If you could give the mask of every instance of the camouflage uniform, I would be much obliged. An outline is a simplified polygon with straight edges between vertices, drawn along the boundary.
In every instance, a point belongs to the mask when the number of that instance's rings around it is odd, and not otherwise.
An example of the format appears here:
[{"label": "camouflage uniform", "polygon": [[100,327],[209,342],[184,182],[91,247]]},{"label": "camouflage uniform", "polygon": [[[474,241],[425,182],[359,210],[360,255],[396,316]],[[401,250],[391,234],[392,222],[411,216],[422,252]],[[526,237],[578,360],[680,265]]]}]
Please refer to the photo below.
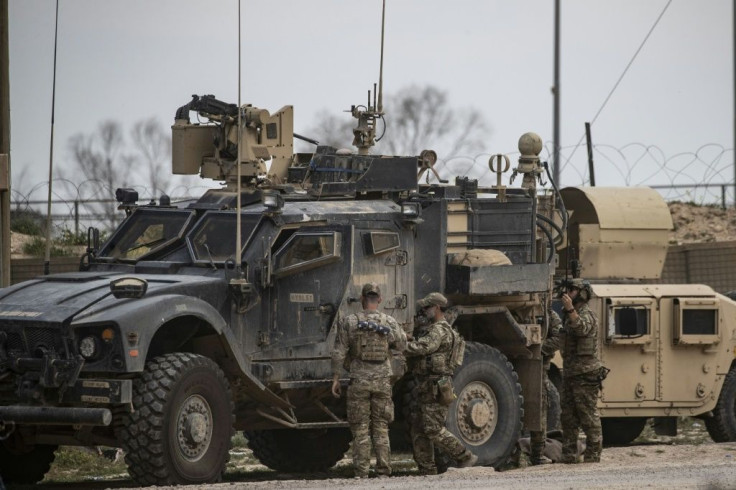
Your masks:
[{"label": "camouflage uniform", "polygon": [[[443,376],[450,379],[453,371],[449,366],[449,360],[452,348],[453,337],[452,328],[445,320],[441,320],[417,331],[417,339],[408,343],[406,350],[411,372],[416,377],[418,394],[418,403],[410,417],[410,428],[414,458],[421,474],[438,474],[433,452],[435,446],[457,461],[464,462],[474,457],[472,453],[465,448],[458,438],[449,431],[445,425],[449,408],[437,401],[437,380]],[[444,362],[429,359],[436,356],[444,358]],[[423,299],[417,305],[422,306]]]},{"label": "camouflage uniform", "polygon": [[[347,392],[347,417],[353,436],[353,462],[356,476],[361,477],[367,476],[370,464],[371,440],[376,456],[376,473],[390,476],[390,447],[388,433],[388,424],[394,420],[394,407],[392,399],[392,374],[390,349],[403,350],[406,344],[406,335],[395,319],[384,313],[373,310],[365,310],[361,313],[349,315],[339,322],[332,359],[332,373],[339,373],[344,366],[349,372],[350,382]],[[361,351],[366,345],[366,340],[369,335],[382,335],[375,332],[367,332],[358,327],[361,322],[370,322],[388,328],[385,345],[385,356],[383,361],[361,359]]]},{"label": "camouflage uniform", "polygon": [[563,358],[563,392],[561,396],[561,421],[563,432],[563,462],[577,462],[578,438],[579,430],[581,427],[586,436],[585,462],[599,462],[602,446],[602,435],[600,417],[597,407],[597,402],[600,390],[600,378],[601,366],[598,343],[598,320],[586,302],[576,306],[577,318],[574,322],[566,312],[563,317],[565,336],[562,352]]},{"label": "camouflage uniform", "polygon": [[552,390],[551,386],[551,382],[548,375],[552,359],[556,351],[560,349],[564,340],[562,333],[562,322],[558,314],[550,308],[549,313],[549,326],[546,338],[542,345],[541,350],[543,358],[543,370],[541,410],[541,427],[539,431],[530,431],[530,457],[532,464],[540,464],[552,462],[543,456],[546,443],[548,393]]}]

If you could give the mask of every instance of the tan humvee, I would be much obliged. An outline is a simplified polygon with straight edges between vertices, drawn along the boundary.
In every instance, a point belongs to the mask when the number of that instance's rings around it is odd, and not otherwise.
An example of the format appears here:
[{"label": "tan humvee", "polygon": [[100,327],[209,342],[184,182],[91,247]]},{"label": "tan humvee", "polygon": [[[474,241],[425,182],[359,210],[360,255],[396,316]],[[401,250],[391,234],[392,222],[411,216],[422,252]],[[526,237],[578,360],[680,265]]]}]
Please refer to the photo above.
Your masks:
[{"label": "tan humvee", "polygon": [[[705,285],[657,283],[666,254],[668,230],[673,226],[666,204],[655,190],[647,188],[567,188],[561,192],[570,217],[568,239],[563,242],[557,276],[561,278],[574,267],[581,277],[590,280],[594,294],[589,304],[599,319],[601,360],[611,371],[605,380],[599,404],[606,444],[626,444],[639,436],[648,418],[654,418],[654,427],[658,434],[675,435],[678,416],[691,416],[703,418],[709,433],[715,442],[736,441],[736,302]],[[553,362],[553,374],[558,374],[562,365],[559,355]]]}]

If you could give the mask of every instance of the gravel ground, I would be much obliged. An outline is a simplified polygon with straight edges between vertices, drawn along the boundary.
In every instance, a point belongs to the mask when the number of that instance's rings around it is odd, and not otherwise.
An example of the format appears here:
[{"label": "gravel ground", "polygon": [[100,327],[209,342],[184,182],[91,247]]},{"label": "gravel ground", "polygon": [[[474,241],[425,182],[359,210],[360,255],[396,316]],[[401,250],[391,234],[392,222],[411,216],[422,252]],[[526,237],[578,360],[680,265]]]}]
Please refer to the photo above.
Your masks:
[{"label": "gravel ground", "polygon": [[[689,444],[666,442],[649,442],[639,445],[604,449],[600,463],[569,465],[556,464],[521,468],[496,473],[493,468],[481,467],[462,469],[450,469],[446,474],[435,476],[418,476],[408,454],[396,454],[394,460],[399,474],[390,478],[372,478],[360,480],[344,477],[349,473],[350,459],[343,459],[331,473],[312,475],[275,473],[258,464],[241,465],[235,472],[228,472],[225,483],[185,487],[197,490],[230,490],[263,489],[268,490],[338,488],[401,490],[435,488],[468,489],[479,488],[512,489],[544,488],[549,489],[700,489],[717,490],[736,489],[736,443],[715,443],[709,442]],[[44,483],[39,487],[49,489],[76,489],[135,488],[128,478],[110,480],[61,483]],[[180,489],[183,487],[155,487],[161,489]]]},{"label": "gravel ground", "polygon": [[[556,489],[693,489],[736,489],[736,443],[713,444],[699,445],[652,445],[605,449],[600,464],[554,465],[521,468],[497,473],[491,468],[480,467],[464,469],[450,469],[446,474],[435,476],[400,476],[388,478],[370,478],[366,480],[340,478],[322,479],[292,479],[287,475],[280,475],[278,480],[240,481],[192,488],[214,490],[264,489],[269,490],[330,488],[379,489],[410,489],[443,488],[462,489],[466,488],[521,489],[535,488]],[[159,487],[172,489],[177,487]]]}]

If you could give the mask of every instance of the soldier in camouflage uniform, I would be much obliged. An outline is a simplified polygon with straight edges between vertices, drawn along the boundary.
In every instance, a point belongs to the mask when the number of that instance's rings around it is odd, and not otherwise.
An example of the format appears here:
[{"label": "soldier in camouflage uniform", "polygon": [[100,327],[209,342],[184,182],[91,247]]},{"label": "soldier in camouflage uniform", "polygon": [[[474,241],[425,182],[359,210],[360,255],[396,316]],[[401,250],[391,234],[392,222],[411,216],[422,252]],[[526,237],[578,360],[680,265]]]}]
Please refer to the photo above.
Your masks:
[{"label": "soldier in camouflage uniform", "polygon": [[546,338],[542,345],[541,350],[543,358],[543,378],[541,411],[541,429],[538,431],[530,431],[530,461],[532,465],[548,464],[553,461],[543,455],[546,444],[548,394],[551,389],[551,382],[548,375],[552,359],[556,351],[561,348],[564,337],[562,334],[562,322],[559,316],[554,310],[549,309],[549,326]]},{"label": "soldier in camouflage uniform", "polygon": [[412,413],[410,419],[410,427],[414,458],[418,466],[420,474],[438,474],[434,456],[435,446],[457,461],[460,467],[473,466],[478,460],[477,456],[464,447],[458,438],[448,431],[445,425],[449,408],[438,401],[438,379],[445,377],[450,382],[454,369],[450,368],[449,358],[453,347],[453,336],[452,327],[445,321],[444,313],[449,303],[441,293],[432,293],[417,302],[417,309],[422,310],[430,324],[424,328],[417,329],[417,339],[408,343],[406,352],[410,365],[410,369],[416,378],[419,397],[416,409],[419,413]]},{"label": "soldier in camouflage uniform", "polygon": [[371,440],[376,456],[376,474],[388,476],[391,472],[388,426],[394,417],[394,407],[392,399],[392,384],[391,349],[403,351],[406,345],[406,334],[394,318],[377,310],[381,301],[380,290],[376,283],[368,283],[363,286],[361,296],[363,311],[346,317],[339,322],[332,357],[333,384],[332,392],[335,397],[341,397],[340,374],[344,367],[350,374],[350,384],[347,390],[347,417],[353,436],[353,463],[356,478],[367,478],[370,464]]},{"label": "soldier in camouflage uniform", "polygon": [[564,310],[563,319],[565,338],[562,349],[563,363],[563,391],[561,397],[561,421],[563,433],[563,463],[578,463],[577,443],[580,427],[586,436],[585,462],[599,462],[602,448],[602,434],[600,417],[597,407],[597,402],[600,390],[602,366],[600,360],[598,342],[598,320],[588,305],[592,292],[588,282],[578,278],[573,280],[561,298]]}]

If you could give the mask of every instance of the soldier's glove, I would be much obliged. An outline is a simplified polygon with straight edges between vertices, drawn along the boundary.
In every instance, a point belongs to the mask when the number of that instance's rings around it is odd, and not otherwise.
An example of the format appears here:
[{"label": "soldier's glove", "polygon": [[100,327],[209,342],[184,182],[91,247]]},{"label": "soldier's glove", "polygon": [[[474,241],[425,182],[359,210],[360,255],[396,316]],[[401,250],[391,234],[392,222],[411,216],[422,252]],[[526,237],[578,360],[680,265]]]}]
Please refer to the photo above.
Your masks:
[{"label": "soldier's glove", "polygon": [[388,335],[391,331],[389,327],[376,323],[372,321],[362,321],[358,323],[358,330],[370,331],[375,332],[381,335]]}]

